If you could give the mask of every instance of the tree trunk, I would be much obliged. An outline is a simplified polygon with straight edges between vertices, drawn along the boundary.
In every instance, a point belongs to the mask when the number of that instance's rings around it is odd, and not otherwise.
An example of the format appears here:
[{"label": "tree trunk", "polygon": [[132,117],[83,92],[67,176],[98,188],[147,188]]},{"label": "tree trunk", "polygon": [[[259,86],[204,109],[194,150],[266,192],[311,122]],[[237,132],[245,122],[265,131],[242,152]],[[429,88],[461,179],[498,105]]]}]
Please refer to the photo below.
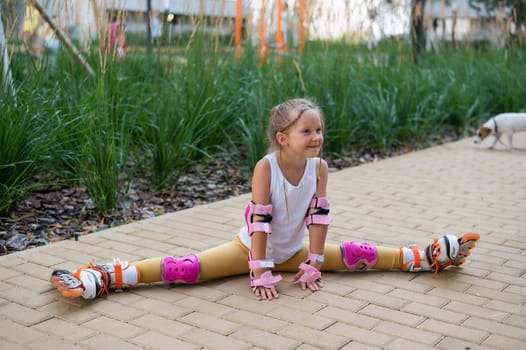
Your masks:
[{"label": "tree trunk", "polygon": [[151,50],[152,42],[152,36],[151,29],[152,31],[151,22],[151,11],[152,7],[151,4],[151,0],[147,0],[146,22],[147,24],[147,47],[149,52]]},{"label": "tree trunk", "polygon": [[413,59],[417,64],[420,56],[426,45],[425,31],[424,22],[424,12],[425,4],[426,0],[412,0],[411,7],[411,35],[412,47]]}]

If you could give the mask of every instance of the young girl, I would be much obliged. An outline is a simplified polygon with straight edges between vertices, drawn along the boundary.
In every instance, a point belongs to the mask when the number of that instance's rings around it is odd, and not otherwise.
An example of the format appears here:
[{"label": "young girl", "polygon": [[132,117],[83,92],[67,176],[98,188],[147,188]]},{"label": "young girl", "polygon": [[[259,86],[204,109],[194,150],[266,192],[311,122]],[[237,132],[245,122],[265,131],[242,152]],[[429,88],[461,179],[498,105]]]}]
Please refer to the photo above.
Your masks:
[{"label": "young girl", "polygon": [[[386,248],[363,242],[344,242],[340,245],[326,244],[327,229],[331,221],[327,196],[328,165],[320,156],[324,139],[323,135],[324,123],[321,110],[307,99],[290,99],[272,109],[268,130],[271,152],[259,161],[254,168],[252,183],[252,199],[248,204],[244,213],[245,225],[232,241],[196,254],[189,254],[180,258],[170,256],[147,259],[130,264],[116,259],[112,263],[101,264],[91,263],[72,272],[65,270],[54,270],[50,280],[64,296],[73,298],[81,296],[86,299],[106,296],[110,290],[121,290],[138,284],[164,281],[168,283],[176,282],[189,283],[248,273],[250,287],[257,298],[267,300],[278,298],[277,284],[282,278],[271,271],[297,272],[292,281],[298,281],[303,290],[309,289],[314,292],[323,287],[320,271],[381,269],[386,270],[396,269],[413,272],[420,271],[439,271],[449,266],[462,264],[479,238],[477,233],[467,233],[458,238],[451,234],[435,240],[422,251],[416,247]],[[303,241],[308,230],[308,242]]]}]

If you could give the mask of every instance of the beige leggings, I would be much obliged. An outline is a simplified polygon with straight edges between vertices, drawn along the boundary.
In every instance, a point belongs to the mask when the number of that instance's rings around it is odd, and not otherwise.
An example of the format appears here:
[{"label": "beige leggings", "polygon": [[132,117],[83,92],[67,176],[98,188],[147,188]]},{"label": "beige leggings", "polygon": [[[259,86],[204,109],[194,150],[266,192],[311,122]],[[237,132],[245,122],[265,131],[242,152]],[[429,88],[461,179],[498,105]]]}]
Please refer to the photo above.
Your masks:
[{"label": "beige leggings", "polygon": [[[249,252],[247,247],[242,243],[238,235],[232,241],[206,250],[197,254],[200,262],[200,280],[210,280],[230,276],[245,274],[249,273],[247,258]],[[133,263],[138,268],[140,275],[140,283],[161,282],[161,257],[147,259]],[[398,269],[401,267],[400,248],[390,248],[377,246],[377,261],[373,269],[385,270]],[[321,271],[327,271],[346,270],[343,260],[340,245],[326,244],[324,254],[326,258]],[[299,264],[307,259],[308,245],[306,241],[303,248],[297,253],[284,263],[276,264],[274,271],[291,272],[297,272]]]}]

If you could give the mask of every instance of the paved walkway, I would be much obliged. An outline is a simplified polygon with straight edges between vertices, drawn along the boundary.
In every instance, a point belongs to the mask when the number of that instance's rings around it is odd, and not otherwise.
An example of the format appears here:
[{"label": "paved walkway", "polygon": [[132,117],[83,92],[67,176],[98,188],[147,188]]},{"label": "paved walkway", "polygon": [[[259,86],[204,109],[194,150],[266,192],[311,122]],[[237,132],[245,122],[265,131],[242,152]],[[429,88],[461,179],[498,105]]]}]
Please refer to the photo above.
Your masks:
[{"label": "paved walkway", "polygon": [[280,284],[281,298],[273,302],[256,301],[249,291],[246,275],[190,286],[169,286],[161,284],[139,287],[91,302],[61,298],[46,280],[54,268],[75,268],[88,262],[92,256],[104,262],[116,256],[130,260],[198,251],[230,240],[243,222],[241,216],[248,199],[247,195],[123,226],[82,237],[78,242],[68,241],[30,250],[0,258],[0,349],[337,349],[526,349],[526,133],[516,137],[516,146],[523,149],[507,152],[499,145],[497,150],[487,150],[489,141],[477,146],[469,139],[330,174],[329,192],[334,220],[328,240],[335,243],[355,239],[396,247],[415,242],[422,246],[441,233],[479,232],[482,238],[464,267],[448,269],[434,277],[429,273],[411,274],[402,272],[324,273],[325,289],[319,293],[302,292],[298,286],[285,282]]}]

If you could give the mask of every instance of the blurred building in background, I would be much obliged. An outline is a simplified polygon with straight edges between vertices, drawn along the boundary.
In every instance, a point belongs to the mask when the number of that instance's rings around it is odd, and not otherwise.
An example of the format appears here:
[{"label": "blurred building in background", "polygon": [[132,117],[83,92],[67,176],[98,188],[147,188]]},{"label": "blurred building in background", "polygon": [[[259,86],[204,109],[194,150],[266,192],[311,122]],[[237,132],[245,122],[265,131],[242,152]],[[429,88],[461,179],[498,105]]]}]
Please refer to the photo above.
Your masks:
[{"label": "blurred building in background", "polygon": [[[196,25],[205,24],[207,28],[221,35],[231,35],[234,31],[237,0],[36,0],[43,6],[51,17],[59,18],[61,27],[67,29],[71,36],[85,45],[104,32],[113,17],[118,16],[126,22],[126,32],[147,33],[148,24],[147,9],[155,13],[162,22],[165,35],[175,36],[195,29]],[[391,37],[408,37],[410,30],[410,16],[411,0],[303,0],[305,12],[304,22],[306,37],[311,39],[334,40],[345,40],[351,42],[366,42],[371,46],[383,39]],[[510,9],[502,7],[491,12],[474,5],[468,0],[427,0],[425,12],[428,46],[440,41],[455,41],[488,42],[496,46],[502,46],[511,32],[516,30],[510,16]],[[302,0],[240,0],[244,39],[249,39],[255,43],[260,37],[261,22],[263,18],[267,40],[270,44],[276,35],[278,1],[285,7],[281,25],[289,31],[291,40],[296,40],[299,21],[299,5]],[[21,8],[20,4],[31,2],[22,0],[9,0]],[[519,32],[525,28],[518,28]]]}]

